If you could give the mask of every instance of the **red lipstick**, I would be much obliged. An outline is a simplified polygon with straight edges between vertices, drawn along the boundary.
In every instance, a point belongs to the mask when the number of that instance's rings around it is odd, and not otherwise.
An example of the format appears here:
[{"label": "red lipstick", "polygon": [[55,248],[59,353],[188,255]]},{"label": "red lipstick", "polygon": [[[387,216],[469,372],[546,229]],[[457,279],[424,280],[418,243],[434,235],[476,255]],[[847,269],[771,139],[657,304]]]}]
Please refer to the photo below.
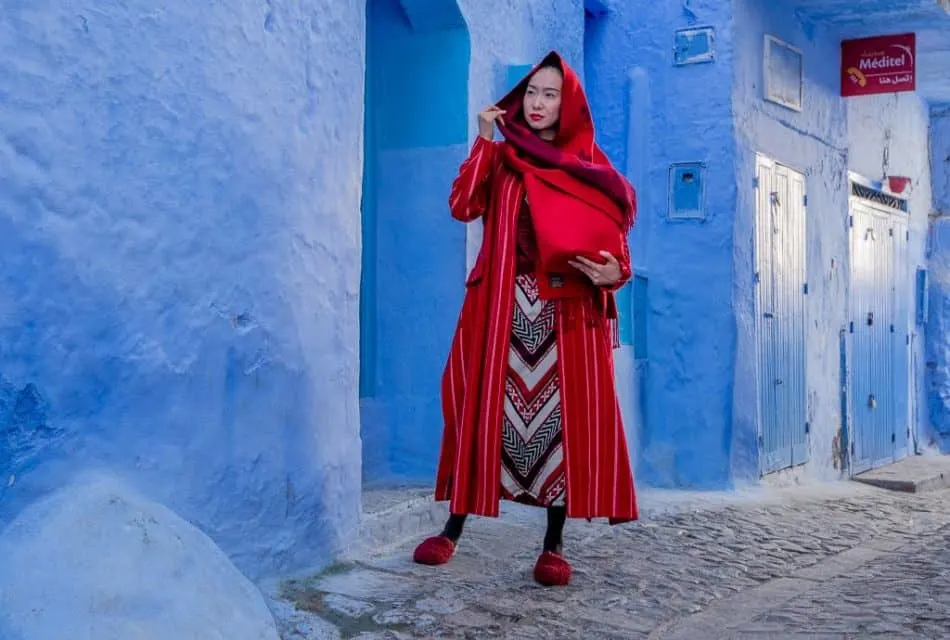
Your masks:
[{"label": "red lipstick", "polygon": [[537,122],[543,119],[543,116],[539,114],[530,114],[529,117],[531,120]]}]

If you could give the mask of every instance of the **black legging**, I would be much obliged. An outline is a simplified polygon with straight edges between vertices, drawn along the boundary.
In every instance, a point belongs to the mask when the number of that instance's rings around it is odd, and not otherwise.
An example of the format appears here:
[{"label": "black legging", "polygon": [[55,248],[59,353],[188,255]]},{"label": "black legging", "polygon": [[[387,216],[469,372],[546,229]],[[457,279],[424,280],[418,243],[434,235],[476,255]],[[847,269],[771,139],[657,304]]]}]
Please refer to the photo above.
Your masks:
[{"label": "black legging", "polygon": [[[547,527],[543,544],[543,550],[558,553],[562,544],[563,532],[566,521],[566,506],[547,507]],[[460,538],[467,518],[465,514],[451,514],[444,528],[442,535],[455,542]]]}]

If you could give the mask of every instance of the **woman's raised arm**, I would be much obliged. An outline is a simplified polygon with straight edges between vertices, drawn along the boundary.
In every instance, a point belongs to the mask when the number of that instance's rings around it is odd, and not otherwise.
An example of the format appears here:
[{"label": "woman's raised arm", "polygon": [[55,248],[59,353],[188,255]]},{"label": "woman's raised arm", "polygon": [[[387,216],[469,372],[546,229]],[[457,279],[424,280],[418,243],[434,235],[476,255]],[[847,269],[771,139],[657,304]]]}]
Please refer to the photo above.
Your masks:
[{"label": "woman's raised arm", "polygon": [[452,217],[463,222],[470,222],[484,215],[487,209],[491,184],[492,168],[494,152],[494,143],[479,136],[475,141],[468,157],[460,166],[459,173],[452,185],[449,198],[449,204]]}]

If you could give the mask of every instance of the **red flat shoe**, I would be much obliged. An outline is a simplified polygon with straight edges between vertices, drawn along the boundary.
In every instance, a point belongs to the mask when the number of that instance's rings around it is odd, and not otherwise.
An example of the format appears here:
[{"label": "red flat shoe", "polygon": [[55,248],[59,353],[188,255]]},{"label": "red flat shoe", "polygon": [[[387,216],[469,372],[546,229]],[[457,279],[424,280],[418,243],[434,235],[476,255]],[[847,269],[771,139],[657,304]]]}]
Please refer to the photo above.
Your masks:
[{"label": "red flat shoe", "polygon": [[415,550],[413,558],[416,563],[427,565],[442,565],[447,563],[454,555],[457,546],[449,538],[440,535],[428,538],[421,543]]},{"label": "red flat shoe", "polygon": [[562,556],[546,550],[539,558],[534,569],[534,578],[540,584],[547,587],[560,586],[567,586],[570,582],[572,574],[572,567]]}]

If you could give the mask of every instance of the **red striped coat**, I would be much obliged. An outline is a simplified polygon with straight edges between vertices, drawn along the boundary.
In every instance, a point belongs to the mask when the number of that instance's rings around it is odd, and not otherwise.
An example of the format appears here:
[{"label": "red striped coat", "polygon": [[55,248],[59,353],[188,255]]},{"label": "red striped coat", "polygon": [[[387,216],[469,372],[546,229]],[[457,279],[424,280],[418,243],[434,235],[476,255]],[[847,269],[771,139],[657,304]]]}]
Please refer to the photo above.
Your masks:
[{"label": "red striped coat", "polygon": [[[499,514],[504,393],[513,310],[517,219],[524,193],[521,178],[500,162],[500,143],[492,143],[478,137],[453,184],[449,201],[452,217],[465,223],[482,217],[485,228],[482,249],[466,284],[466,293],[441,384],[444,430],[436,483],[436,500],[450,500],[450,512],[495,517]],[[574,518],[608,518],[615,523],[637,519],[638,513],[633,479],[615,385],[610,327],[592,287],[590,296],[556,299],[557,335],[568,516]],[[630,276],[629,253],[618,258],[626,280]]]}]

